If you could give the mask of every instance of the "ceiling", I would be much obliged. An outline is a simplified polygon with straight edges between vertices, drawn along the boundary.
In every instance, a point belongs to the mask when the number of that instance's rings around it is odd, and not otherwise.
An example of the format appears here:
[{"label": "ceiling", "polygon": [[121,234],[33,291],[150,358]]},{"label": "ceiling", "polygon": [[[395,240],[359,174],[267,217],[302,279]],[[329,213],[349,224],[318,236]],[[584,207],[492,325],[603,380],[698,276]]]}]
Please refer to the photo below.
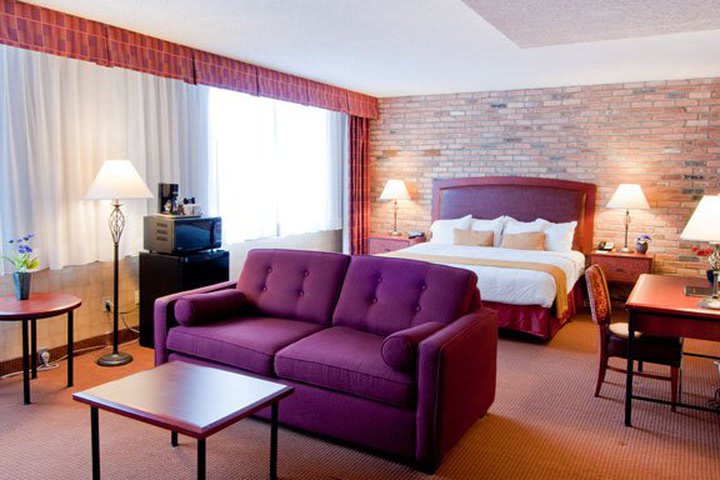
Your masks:
[{"label": "ceiling", "polygon": [[378,96],[394,96],[461,92],[720,76],[720,0],[295,0],[79,0],[25,0],[38,4],[219,54]]},{"label": "ceiling", "polygon": [[639,37],[720,29],[720,1],[715,0],[505,0],[462,0],[517,45],[524,48]]}]

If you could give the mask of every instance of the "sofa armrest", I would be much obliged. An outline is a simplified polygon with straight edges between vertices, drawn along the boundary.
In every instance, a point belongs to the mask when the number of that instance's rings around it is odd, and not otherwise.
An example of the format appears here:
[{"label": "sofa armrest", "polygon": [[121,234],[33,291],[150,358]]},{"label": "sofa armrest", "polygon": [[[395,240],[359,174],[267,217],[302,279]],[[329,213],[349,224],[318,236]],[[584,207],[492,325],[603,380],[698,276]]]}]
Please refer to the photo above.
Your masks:
[{"label": "sofa armrest", "polygon": [[495,399],[497,347],[497,315],[495,311],[487,308],[481,309],[462,317],[420,343],[418,365],[418,401],[416,421],[416,460],[422,467],[432,471],[438,466],[442,458],[463,435],[472,424],[484,415]]},{"label": "sofa armrest", "polygon": [[174,315],[175,302],[184,296],[192,294],[203,293],[207,293],[236,287],[236,281],[227,281],[187,291],[179,292],[156,299],[154,305],[153,325],[154,329],[155,366],[167,362],[168,353],[166,343],[168,330],[177,324]]}]

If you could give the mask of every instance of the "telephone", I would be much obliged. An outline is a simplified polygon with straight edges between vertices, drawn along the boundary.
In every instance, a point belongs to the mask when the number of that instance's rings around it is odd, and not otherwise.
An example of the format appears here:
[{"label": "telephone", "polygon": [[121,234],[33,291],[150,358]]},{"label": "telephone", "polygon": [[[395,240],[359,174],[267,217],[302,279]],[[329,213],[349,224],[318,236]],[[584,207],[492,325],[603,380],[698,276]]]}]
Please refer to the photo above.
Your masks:
[{"label": "telephone", "polygon": [[424,232],[418,231],[409,231],[408,234],[408,238],[411,239],[418,238],[422,238],[425,236]]},{"label": "telephone", "polygon": [[601,251],[610,251],[614,250],[615,246],[614,242],[604,241],[600,241],[598,246],[598,250]]}]

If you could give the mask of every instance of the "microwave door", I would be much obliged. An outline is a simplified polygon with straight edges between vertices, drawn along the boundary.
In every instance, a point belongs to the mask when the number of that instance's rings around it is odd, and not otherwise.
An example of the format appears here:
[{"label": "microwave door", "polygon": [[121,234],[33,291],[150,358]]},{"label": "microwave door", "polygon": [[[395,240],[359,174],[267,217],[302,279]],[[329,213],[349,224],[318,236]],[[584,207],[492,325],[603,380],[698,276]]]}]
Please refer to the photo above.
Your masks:
[{"label": "microwave door", "polygon": [[211,238],[212,234],[210,222],[182,221],[184,222],[176,222],[175,233],[176,244],[175,247],[177,251],[182,251],[186,252],[200,250],[208,248],[211,244]]}]

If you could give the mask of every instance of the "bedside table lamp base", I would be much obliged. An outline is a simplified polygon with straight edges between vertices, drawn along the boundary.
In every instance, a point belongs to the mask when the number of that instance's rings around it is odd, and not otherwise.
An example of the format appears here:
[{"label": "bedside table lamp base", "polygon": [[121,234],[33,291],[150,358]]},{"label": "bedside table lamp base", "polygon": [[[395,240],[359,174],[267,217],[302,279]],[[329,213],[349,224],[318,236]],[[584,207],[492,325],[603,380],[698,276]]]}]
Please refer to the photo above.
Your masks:
[{"label": "bedside table lamp base", "polygon": [[620,251],[623,253],[631,253],[634,251],[629,247],[628,243],[629,231],[629,227],[631,220],[629,209],[626,210],[625,223],[625,229],[624,246]]},{"label": "bedside table lamp base", "polygon": [[393,229],[389,234],[389,235],[394,236],[400,236],[403,234],[397,230],[397,217],[398,209],[397,200],[394,200],[394,222]]}]

